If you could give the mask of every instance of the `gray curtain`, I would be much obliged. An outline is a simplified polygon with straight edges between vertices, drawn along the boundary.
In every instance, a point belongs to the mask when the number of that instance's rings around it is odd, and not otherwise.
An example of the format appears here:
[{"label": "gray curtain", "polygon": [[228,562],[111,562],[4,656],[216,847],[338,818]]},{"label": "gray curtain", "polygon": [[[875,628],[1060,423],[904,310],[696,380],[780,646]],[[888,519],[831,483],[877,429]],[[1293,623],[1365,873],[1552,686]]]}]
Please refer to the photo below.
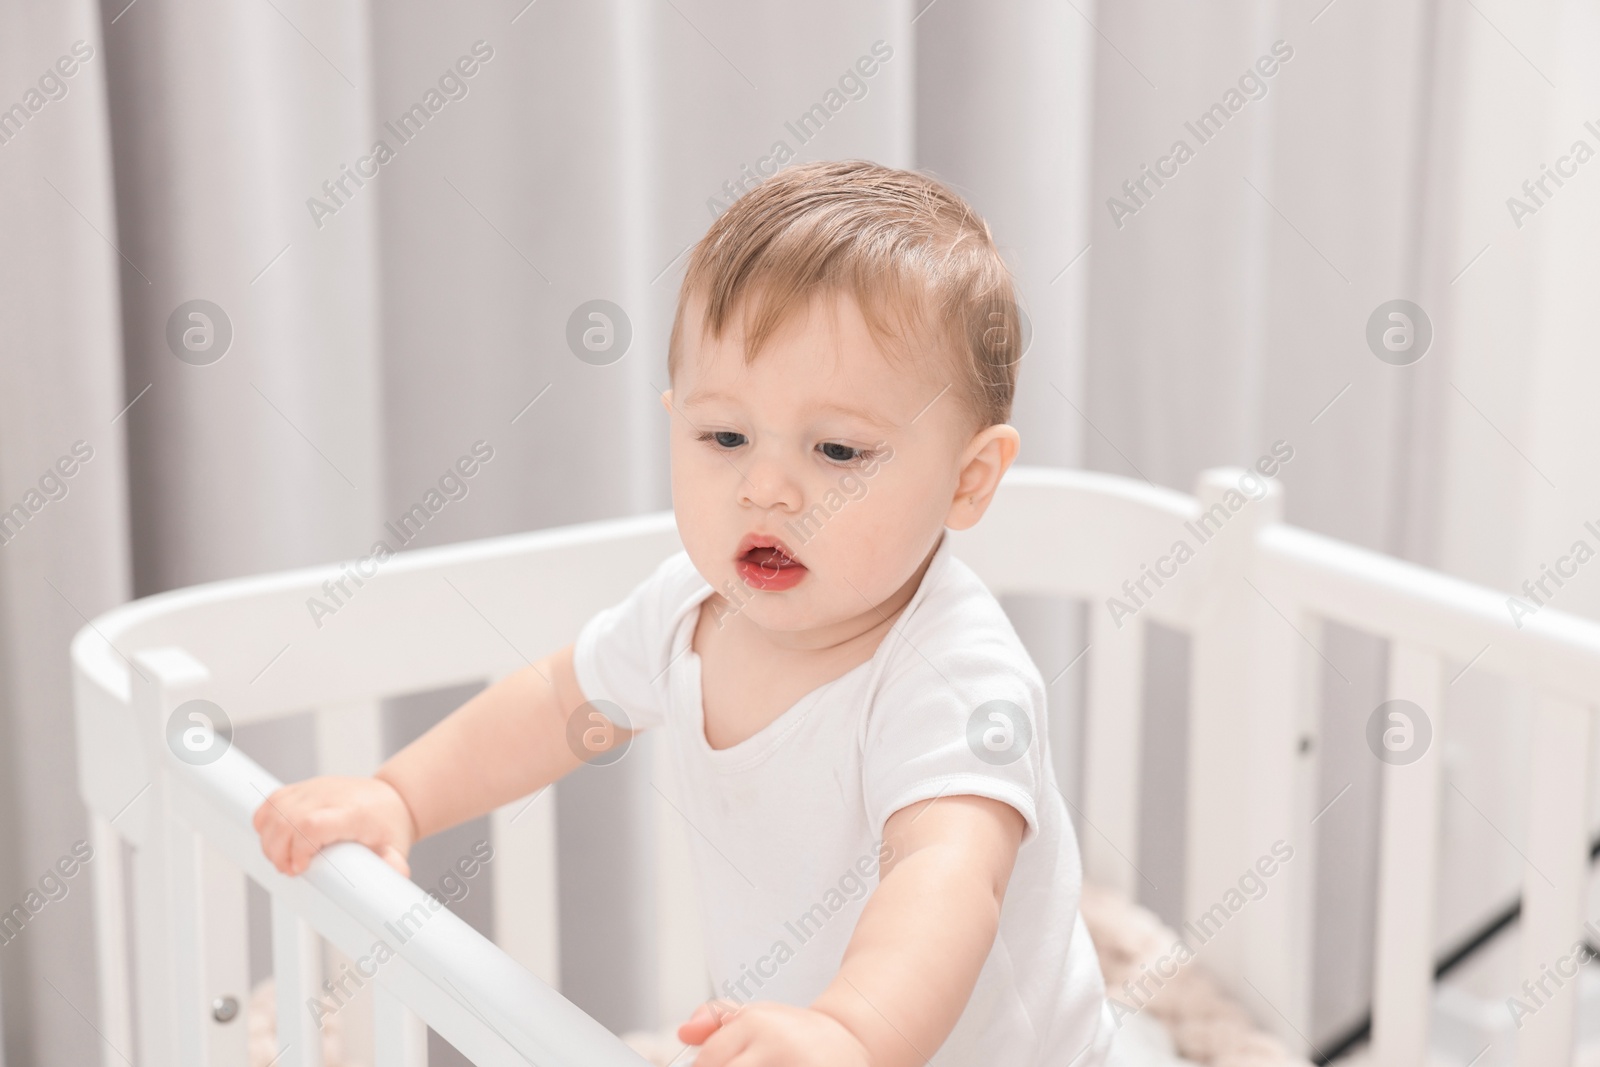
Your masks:
[{"label": "gray curtain", "polygon": [[120,252],[107,121],[107,55],[93,4],[0,5],[0,68],[8,111],[0,115],[0,368],[0,644],[0,905],[8,911],[33,892],[48,903],[0,947],[0,988],[5,1046],[0,1059],[9,1064],[90,1062],[100,1055],[98,1040],[82,1015],[94,1020],[97,1002],[91,936],[89,875],[83,871],[55,886],[55,864],[88,836],[82,808],[76,797],[67,641],[88,619],[128,599],[132,590],[129,529],[119,277],[136,273]]}]

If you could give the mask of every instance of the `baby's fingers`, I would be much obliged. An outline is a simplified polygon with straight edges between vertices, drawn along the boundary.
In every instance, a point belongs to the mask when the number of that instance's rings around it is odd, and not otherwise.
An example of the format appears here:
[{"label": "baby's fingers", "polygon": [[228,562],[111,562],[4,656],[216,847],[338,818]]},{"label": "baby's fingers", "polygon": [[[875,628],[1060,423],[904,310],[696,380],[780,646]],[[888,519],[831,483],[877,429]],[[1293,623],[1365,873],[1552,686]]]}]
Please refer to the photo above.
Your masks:
[{"label": "baby's fingers", "polygon": [[[695,1067],[742,1067],[747,1064],[771,1062],[771,1048],[755,1048],[757,1035],[749,1024],[737,1027],[725,1026],[717,1030],[706,1039],[695,1059]],[[770,1053],[767,1057],[758,1056],[758,1052]]]},{"label": "baby's fingers", "polygon": [[348,825],[350,818],[338,810],[321,809],[297,815],[292,819],[286,814],[285,819],[291,822],[289,873],[294,876],[304,873],[317,853],[327,845],[354,837]]},{"label": "baby's fingers", "polygon": [[678,1028],[678,1038],[688,1044],[697,1045],[704,1043],[710,1035],[721,1027],[736,1011],[735,1006],[728,1001],[714,1000],[698,1006],[690,1018]]},{"label": "baby's fingers", "polygon": [[289,839],[288,854],[285,872],[291,876],[297,876],[305,872],[321,846],[313,844],[302,832],[291,832]]},{"label": "baby's fingers", "polygon": [[264,801],[258,808],[253,817],[253,825],[259,834],[262,852],[278,871],[288,873],[293,831],[288,819],[284,816],[278,803],[282,791],[280,790]]}]

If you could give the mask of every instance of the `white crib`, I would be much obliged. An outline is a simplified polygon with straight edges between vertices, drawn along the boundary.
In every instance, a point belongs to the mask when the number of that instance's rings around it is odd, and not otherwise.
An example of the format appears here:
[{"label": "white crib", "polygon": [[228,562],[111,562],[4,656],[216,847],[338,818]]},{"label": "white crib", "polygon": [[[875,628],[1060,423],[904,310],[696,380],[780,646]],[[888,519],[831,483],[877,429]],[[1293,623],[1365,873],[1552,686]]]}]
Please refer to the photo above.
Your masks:
[{"label": "white crib", "polygon": [[[1428,1047],[1443,733],[1447,659],[1534,681],[1538,687],[1522,930],[1524,971],[1531,976],[1570,947],[1582,923],[1587,874],[1595,703],[1600,699],[1600,625],[1546,609],[1514,627],[1501,594],[1282,524],[1279,489],[1230,512],[1226,497],[1243,472],[1219,468],[1203,475],[1194,497],[1099,473],[1020,468],[1009,472],[988,517],[953,546],[997,594],[1046,594],[1088,600],[1087,696],[1080,838],[1089,878],[1135,891],[1144,624],[1153,619],[1191,634],[1185,915],[1206,909],[1278,838],[1296,849],[1265,895],[1206,946],[1205,965],[1293,1047],[1308,1052],[1316,762],[1302,741],[1314,734],[1319,625],[1332,619],[1391,640],[1389,696],[1414,701],[1432,716],[1433,743],[1419,761],[1384,767],[1371,1059],[1386,1066],[1421,1067]],[[355,959],[424,894],[359,845],[333,846],[301,878],[283,878],[261,856],[250,816],[277,782],[235,747],[205,767],[179,761],[165,743],[168,715],[190,698],[216,701],[237,725],[314,709],[321,771],[364,774],[377,765],[377,703],[382,697],[496,678],[569,641],[591,613],[618,600],[679,544],[671,514],[660,513],[404,553],[387,562],[318,630],[308,620],[306,599],[348,570],[343,564],[220,582],[150,597],[107,612],[77,634],[72,646],[81,791],[92,817],[101,1021],[107,1067],[134,1053],[136,983],[138,1065],[245,1063],[244,1027],[213,1018],[214,1000],[247,995],[245,878],[269,891],[282,1067],[316,1067],[321,1057],[316,1026],[304,1006],[320,985],[322,941]],[[372,1044],[379,1067],[425,1063],[425,1023],[478,1064],[637,1065],[644,1061],[557,992],[554,789],[492,815],[495,945],[446,910],[431,918],[376,975]],[[709,989],[693,932],[663,921],[655,957],[666,1025]],[[1576,982],[1522,1027],[1517,1063],[1530,1067],[1572,1062]],[[1181,539],[1196,545],[1198,530],[1214,531],[1188,560],[1118,627],[1104,605]],[[685,855],[667,832],[654,860],[666,909],[693,914]]]}]

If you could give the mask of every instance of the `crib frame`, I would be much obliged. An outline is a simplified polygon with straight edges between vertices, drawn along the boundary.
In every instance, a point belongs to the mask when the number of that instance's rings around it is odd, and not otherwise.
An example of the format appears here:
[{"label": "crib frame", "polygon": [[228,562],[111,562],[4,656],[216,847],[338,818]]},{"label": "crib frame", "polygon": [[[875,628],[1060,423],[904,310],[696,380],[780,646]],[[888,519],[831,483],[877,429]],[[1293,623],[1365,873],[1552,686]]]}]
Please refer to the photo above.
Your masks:
[{"label": "crib frame", "polygon": [[[1600,625],[1546,608],[1515,627],[1502,594],[1283,524],[1279,488],[1230,511],[1243,471],[1207,470],[1191,496],[1123,478],[1078,471],[1014,467],[978,528],[954,534],[954,550],[999,594],[1051,594],[1088,600],[1087,689],[1080,838],[1087,876],[1135,894],[1144,625],[1152,619],[1191,633],[1185,914],[1214,901],[1277,838],[1295,843],[1296,859],[1274,878],[1271,891],[1205,947],[1205,965],[1295,1049],[1309,1049],[1315,763],[1304,742],[1315,737],[1320,622],[1331,619],[1390,639],[1389,696],[1441,709],[1448,661],[1468,663],[1537,685],[1523,919],[1523,970],[1531,975],[1567,950],[1583,920],[1600,662]],[[281,1067],[318,1067],[318,1032],[303,1005],[320,980],[320,937],[352,959],[367,951],[383,926],[427,898],[360,845],[332,846],[299,879],[282,877],[261,857],[250,816],[277,782],[235,747],[206,767],[180,762],[164,743],[165,720],[180,703],[200,696],[225,707],[236,726],[314,708],[321,773],[367,773],[378,764],[378,701],[387,696],[497,678],[568,641],[594,611],[616,602],[680,543],[669,512],[399,553],[317,628],[305,603],[351,569],[347,563],[231,580],[154,595],[104,613],[72,641],[80,790],[90,812],[103,1060],[108,1067],[134,1059],[135,1023],[129,976],[138,987],[137,1064],[244,1064],[244,1027],[213,1021],[213,998],[246,996],[245,878],[270,892]],[[557,992],[554,788],[492,814],[497,945],[441,910],[377,973],[371,1045],[378,1067],[424,1064],[426,1023],[478,1064],[637,1065],[644,1061]],[[1433,745],[1416,763],[1384,766],[1371,1059],[1388,1067],[1421,1067],[1427,1053],[1445,715],[1432,713]],[[707,994],[701,955],[679,925],[662,923],[655,959],[665,1022]],[[1516,1062],[1524,1067],[1572,1062],[1576,982],[1523,1025]],[[1208,512],[1214,534],[1119,627],[1104,606],[1181,538],[1193,543]],[[666,832],[653,858],[665,906],[692,913],[685,855]]]}]

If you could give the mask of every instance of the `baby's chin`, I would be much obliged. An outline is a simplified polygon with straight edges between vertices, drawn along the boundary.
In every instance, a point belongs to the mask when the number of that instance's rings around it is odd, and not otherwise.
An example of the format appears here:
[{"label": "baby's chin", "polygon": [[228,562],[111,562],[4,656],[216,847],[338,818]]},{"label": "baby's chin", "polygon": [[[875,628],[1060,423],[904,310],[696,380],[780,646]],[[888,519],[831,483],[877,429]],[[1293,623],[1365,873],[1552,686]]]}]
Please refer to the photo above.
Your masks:
[{"label": "baby's chin", "polygon": [[741,611],[749,622],[767,631],[789,633],[818,630],[846,623],[864,616],[875,621],[882,617],[877,606],[892,595],[893,590],[883,591],[859,579],[828,582],[813,570],[796,587],[780,592],[755,590],[734,579],[744,606]]},{"label": "baby's chin", "polygon": [[769,633],[800,633],[818,630],[837,625],[850,619],[861,612],[848,610],[840,603],[820,603],[804,602],[791,591],[780,594],[766,593],[754,594],[755,600],[748,604],[744,611],[745,618],[752,624]]}]

